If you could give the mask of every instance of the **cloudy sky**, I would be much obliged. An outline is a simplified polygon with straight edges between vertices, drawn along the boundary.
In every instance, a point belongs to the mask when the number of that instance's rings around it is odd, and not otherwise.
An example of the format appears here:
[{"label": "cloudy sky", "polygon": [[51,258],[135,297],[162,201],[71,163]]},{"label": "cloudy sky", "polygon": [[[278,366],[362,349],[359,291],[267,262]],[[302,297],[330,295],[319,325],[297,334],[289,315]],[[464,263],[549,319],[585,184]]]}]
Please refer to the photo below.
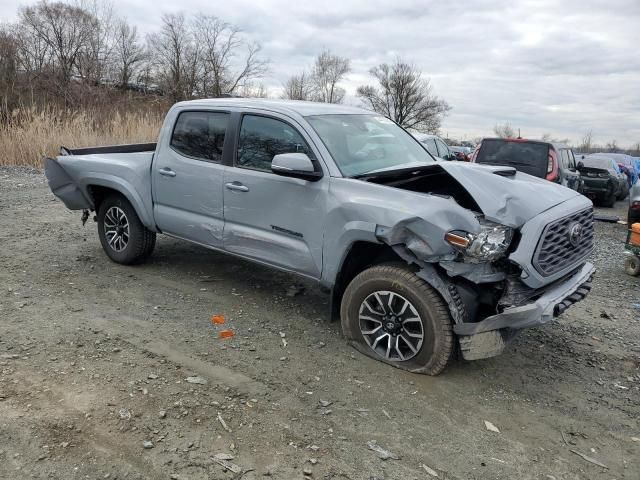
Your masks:
[{"label": "cloudy sky", "polygon": [[[342,85],[348,90],[348,103],[358,103],[355,92],[358,85],[372,82],[368,72],[372,66],[400,57],[417,65],[432,82],[436,93],[453,106],[440,133],[459,138],[471,138],[490,134],[495,124],[508,122],[526,137],[536,137],[545,133],[578,142],[585,132],[592,129],[596,142],[605,143],[613,139],[626,146],[640,142],[640,0],[456,0],[327,0],[311,2],[286,0],[235,0],[229,1],[195,0],[138,0],[134,2],[113,0],[115,10],[145,33],[157,29],[162,14],[181,10],[213,14],[240,27],[248,36],[262,45],[264,56],[271,60],[271,70],[264,83],[274,95],[289,75],[309,66],[324,47],[352,60],[352,71]],[[18,6],[32,1],[3,0],[0,4],[0,20],[14,21]]]}]

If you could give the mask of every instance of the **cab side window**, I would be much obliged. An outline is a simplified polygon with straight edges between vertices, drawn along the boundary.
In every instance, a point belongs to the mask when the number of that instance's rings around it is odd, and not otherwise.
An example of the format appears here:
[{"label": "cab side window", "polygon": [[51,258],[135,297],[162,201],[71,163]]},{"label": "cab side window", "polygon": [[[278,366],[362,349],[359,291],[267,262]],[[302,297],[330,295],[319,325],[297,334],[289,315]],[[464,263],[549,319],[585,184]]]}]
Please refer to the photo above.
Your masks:
[{"label": "cab side window", "polygon": [[223,146],[229,117],[229,113],[196,111],[186,111],[179,114],[173,131],[170,143],[171,148],[182,155],[197,159],[218,162],[222,161]]},{"label": "cab side window", "polygon": [[446,158],[449,154],[450,156],[450,151],[447,145],[446,145],[441,141],[436,139],[436,143],[438,148],[439,156],[442,158]]},{"label": "cab side window", "polygon": [[273,118],[254,115],[243,115],[239,138],[237,155],[235,165],[242,168],[247,168],[271,172],[271,163],[275,155],[287,153],[305,153],[313,160],[315,159],[311,150],[306,142],[297,130],[287,123]]},{"label": "cab side window", "polygon": [[428,139],[423,142],[423,143],[430,154],[436,157],[439,157],[438,153],[434,139]]}]

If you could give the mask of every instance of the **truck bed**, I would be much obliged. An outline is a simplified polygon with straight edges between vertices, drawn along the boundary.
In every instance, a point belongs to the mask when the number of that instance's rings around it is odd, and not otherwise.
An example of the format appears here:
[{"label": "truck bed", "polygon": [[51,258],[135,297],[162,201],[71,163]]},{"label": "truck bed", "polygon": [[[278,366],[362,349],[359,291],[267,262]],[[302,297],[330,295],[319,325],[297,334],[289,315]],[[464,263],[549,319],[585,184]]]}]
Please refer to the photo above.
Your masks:
[{"label": "truck bed", "polygon": [[156,143],[140,143],[138,144],[126,144],[107,146],[86,147],[73,149],[62,146],[60,150],[60,155],[85,155],[102,154],[125,153],[134,153],[151,152],[155,151]]},{"label": "truck bed", "polygon": [[136,210],[143,223],[150,228],[154,228],[151,211],[152,207],[151,192],[151,169],[156,143],[148,143],[72,149],[61,146],[61,154],[55,158],[44,158],[45,173],[51,190],[70,210],[95,209],[94,198],[92,192],[99,188],[110,189],[119,192],[127,198]]}]

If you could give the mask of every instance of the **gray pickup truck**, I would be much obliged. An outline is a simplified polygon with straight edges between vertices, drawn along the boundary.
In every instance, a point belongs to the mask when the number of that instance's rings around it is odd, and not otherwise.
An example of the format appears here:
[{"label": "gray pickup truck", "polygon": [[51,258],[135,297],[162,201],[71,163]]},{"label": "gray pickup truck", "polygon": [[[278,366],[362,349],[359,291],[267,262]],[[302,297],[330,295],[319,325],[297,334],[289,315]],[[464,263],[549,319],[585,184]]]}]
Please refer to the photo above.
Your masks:
[{"label": "gray pickup truck", "polygon": [[433,375],[440,373],[458,350],[469,360],[496,356],[521,329],[546,323],[589,293],[594,267],[587,260],[593,245],[592,202],[573,190],[503,167],[436,161],[421,144],[392,121],[368,111],[352,107],[306,102],[242,99],[215,99],[177,103],[168,113],[156,144],[71,149],[63,148],[59,157],[45,159],[45,170],[51,190],[72,210],[83,210],[84,221],[95,210],[100,241],[108,257],[121,264],[140,263],[152,253],[158,232],[313,279],[331,295],[331,317],[340,319],[345,336],[359,351],[396,367]]}]

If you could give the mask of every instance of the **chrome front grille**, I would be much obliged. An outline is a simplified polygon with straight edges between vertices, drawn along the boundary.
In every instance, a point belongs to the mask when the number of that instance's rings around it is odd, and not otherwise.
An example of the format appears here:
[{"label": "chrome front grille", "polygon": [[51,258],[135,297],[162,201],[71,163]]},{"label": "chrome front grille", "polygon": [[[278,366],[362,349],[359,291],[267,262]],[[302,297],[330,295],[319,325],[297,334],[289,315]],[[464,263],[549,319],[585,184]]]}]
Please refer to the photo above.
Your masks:
[{"label": "chrome front grille", "polygon": [[589,255],[593,246],[593,208],[588,208],[549,223],[544,230],[536,248],[532,262],[535,269],[543,276],[550,276],[572,265]]}]

